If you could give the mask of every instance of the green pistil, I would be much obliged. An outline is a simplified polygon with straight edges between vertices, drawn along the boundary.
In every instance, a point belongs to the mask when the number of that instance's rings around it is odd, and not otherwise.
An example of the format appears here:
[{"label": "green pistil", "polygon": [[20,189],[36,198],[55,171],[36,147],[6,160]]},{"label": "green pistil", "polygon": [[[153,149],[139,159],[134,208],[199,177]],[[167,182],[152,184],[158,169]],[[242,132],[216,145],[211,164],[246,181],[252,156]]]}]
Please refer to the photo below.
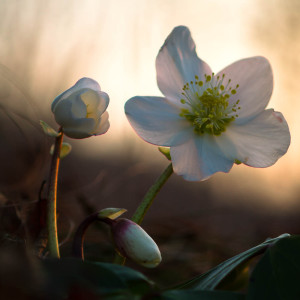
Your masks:
[{"label": "green pistil", "polygon": [[240,165],[242,162],[240,160],[236,159],[234,161],[235,164]]},{"label": "green pistil", "polygon": [[223,85],[225,75],[223,74],[221,80],[219,76],[215,77],[213,72],[212,76],[209,75],[205,75],[205,81],[199,81],[198,76],[195,76],[195,80],[185,84],[183,88],[181,103],[189,105],[181,110],[180,116],[185,118],[193,124],[194,130],[197,134],[204,134],[206,133],[214,135],[219,135],[225,131],[227,126],[238,117],[237,110],[240,110],[238,99],[235,104],[229,105],[228,99],[232,95],[236,94],[236,90],[239,86],[237,84],[236,89],[232,89],[229,85],[231,81],[230,78],[226,86]]}]

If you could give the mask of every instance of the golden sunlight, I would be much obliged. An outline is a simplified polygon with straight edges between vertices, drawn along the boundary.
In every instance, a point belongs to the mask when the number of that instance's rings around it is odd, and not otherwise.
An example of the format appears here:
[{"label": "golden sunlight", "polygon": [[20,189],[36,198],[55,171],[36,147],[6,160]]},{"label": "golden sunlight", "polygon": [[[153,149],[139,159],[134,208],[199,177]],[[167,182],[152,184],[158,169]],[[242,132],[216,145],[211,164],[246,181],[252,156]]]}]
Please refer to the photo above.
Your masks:
[{"label": "golden sunlight", "polygon": [[[17,100],[7,103],[8,107],[28,116],[38,122],[36,111],[40,111],[50,123],[54,124],[49,108],[54,97],[72,85],[81,77],[91,77],[99,82],[102,89],[110,95],[109,111],[111,127],[107,135],[84,141],[71,141],[92,157],[101,155],[126,157],[135,154],[141,157],[154,157],[144,162],[148,167],[153,164],[161,165],[165,163],[155,147],[144,143],[135,135],[124,115],[124,102],[134,95],[161,95],[156,83],[155,58],[166,37],[176,25],[188,25],[196,42],[198,56],[210,64],[216,72],[232,62],[245,57],[260,55],[267,57],[272,64],[275,80],[275,88],[269,106],[283,113],[287,120],[291,129],[292,143],[288,153],[273,167],[261,170],[235,166],[231,175],[219,174],[214,181],[228,189],[236,191],[240,189],[252,190],[256,188],[262,194],[266,186],[272,191],[274,186],[280,187],[268,194],[268,200],[281,206],[295,201],[295,191],[300,172],[300,139],[298,129],[300,120],[297,115],[299,104],[297,98],[299,87],[296,79],[299,77],[300,18],[298,1],[278,0],[266,3],[262,0],[208,1],[198,1],[188,0],[183,3],[179,0],[132,0],[122,1],[116,0],[106,1],[90,0],[82,2],[53,0],[47,1],[23,0],[22,2],[12,1],[4,1],[0,2],[1,14],[0,38],[1,44],[0,55],[1,97],[8,96]],[[233,182],[240,176],[245,177],[244,183],[237,187]],[[34,104],[22,105],[25,98]]]}]

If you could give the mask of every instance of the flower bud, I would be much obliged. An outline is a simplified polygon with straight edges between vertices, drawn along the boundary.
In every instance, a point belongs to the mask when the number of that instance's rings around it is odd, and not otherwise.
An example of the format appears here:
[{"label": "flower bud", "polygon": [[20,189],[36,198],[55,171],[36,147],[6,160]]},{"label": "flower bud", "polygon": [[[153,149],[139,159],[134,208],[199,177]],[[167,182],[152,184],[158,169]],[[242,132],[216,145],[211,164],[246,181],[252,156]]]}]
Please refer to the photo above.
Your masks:
[{"label": "flower bud", "polygon": [[55,98],[52,104],[51,109],[54,114],[56,122],[61,126],[63,131],[68,137],[78,139],[86,138],[91,136],[104,134],[109,128],[108,113],[106,109],[109,103],[109,97],[106,93],[101,91],[99,84],[95,80],[88,78],[82,78],[73,86]]},{"label": "flower bud", "polygon": [[151,237],[137,224],[127,219],[119,218],[111,225],[112,235],[116,246],[121,255],[128,258],[145,267],[152,268],[156,267],[161,261],[161,255],[158,247]]}]

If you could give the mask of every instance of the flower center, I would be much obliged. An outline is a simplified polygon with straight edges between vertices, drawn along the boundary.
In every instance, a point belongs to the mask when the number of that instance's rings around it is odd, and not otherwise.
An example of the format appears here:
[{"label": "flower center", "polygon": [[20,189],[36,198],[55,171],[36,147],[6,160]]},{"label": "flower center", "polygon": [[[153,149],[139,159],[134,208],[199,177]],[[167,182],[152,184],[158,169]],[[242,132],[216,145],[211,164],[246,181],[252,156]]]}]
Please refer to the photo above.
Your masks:
[{"label": "flower center", "polygon": [[236,90],[239,86],[237,84],[234,90],[230,85],[231,79],[229,79],[225,85],[223,84],[225,77],[225,73],[221,76],[215,76],[213,72],[212,75],[205,75],[205,82],[199,80],[198,76],[195,76],[195,80],[185,84],[182,90],[183,98],[180,100],[182,104],[186,104],[190,107],[181,109],[180,116],[184,117],[193,124],[195,132],[198,134],[204,134],[206,133],[214,135],[219,135],[226,130],[227,126],[238,117],[237,110],[241,109],[238,105],[241,100],[237,100],[234,104],[229,104],[229,100],[230,96],[236,94]]}]

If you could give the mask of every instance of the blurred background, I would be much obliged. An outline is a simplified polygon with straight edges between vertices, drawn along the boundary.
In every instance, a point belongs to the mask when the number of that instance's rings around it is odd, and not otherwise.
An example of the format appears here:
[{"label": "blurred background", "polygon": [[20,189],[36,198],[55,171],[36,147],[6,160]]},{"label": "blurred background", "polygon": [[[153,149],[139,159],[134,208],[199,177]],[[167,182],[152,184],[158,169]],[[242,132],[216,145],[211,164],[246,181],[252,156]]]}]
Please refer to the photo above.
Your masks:
[{"label": "blurred background", "polygon": [[[287,154],[271,167],[264,170],[235,165],[229,174],[217,174],[205,182],[186,182],[176,175],[172,176],[155,201],[144,221],[144,227],[159,244],[164,260],[159,269],[147,271],[148,275],[158,279],[162,285],[168,285],[205,271],[219,262],[271,237],[287,232],[298,234],[300,225],[299,210],[300,140],[298,111],[300,107],[298,99],[300,68],[300,2],[296,0],[237,0],[233,1],[213,0],[125,0],[88,0],[84,1],[60,0],[1,0],[0,6],[0,209],[1,247],[22,246],[37,237],[41,225],[38,199],[44,197],[44,192],[39,193],[42,182],[47,179],[50,160],[49,149],[53,141],[44,135],[39,125],[40,118],[57,129],[50,107],[54,98],[82,77],[90,77],[98,81],[111,100],[109,107],[111,128],[106,135],[77,141],[65,138],[73,147],[72,153],[61,162],[58,197],[59,227],[62,252],[70,256],[70,247],[75,228],[90,213],[106,207],[123,207],[128,209],[127,217],[131,216],[146,191],[168,164],[155,146],[143,142],[133,131],[126,119],[123,108],[126,100],[135,95],[161,95],[156,83],[155,58],[166,37],[176,25],[185,25],[189,27],[197,47],[198,56],[209,64],[215,72],[239,59],[257,55],[265,56],[270,60],[274,74],[274,90],[269,107],[282,112],[290,127],[292,142]],[[86,258],[110,262],[113,256],[106,229],[96,225],[86,236]],[[182,272],[169,272],[181,268]]]}]

